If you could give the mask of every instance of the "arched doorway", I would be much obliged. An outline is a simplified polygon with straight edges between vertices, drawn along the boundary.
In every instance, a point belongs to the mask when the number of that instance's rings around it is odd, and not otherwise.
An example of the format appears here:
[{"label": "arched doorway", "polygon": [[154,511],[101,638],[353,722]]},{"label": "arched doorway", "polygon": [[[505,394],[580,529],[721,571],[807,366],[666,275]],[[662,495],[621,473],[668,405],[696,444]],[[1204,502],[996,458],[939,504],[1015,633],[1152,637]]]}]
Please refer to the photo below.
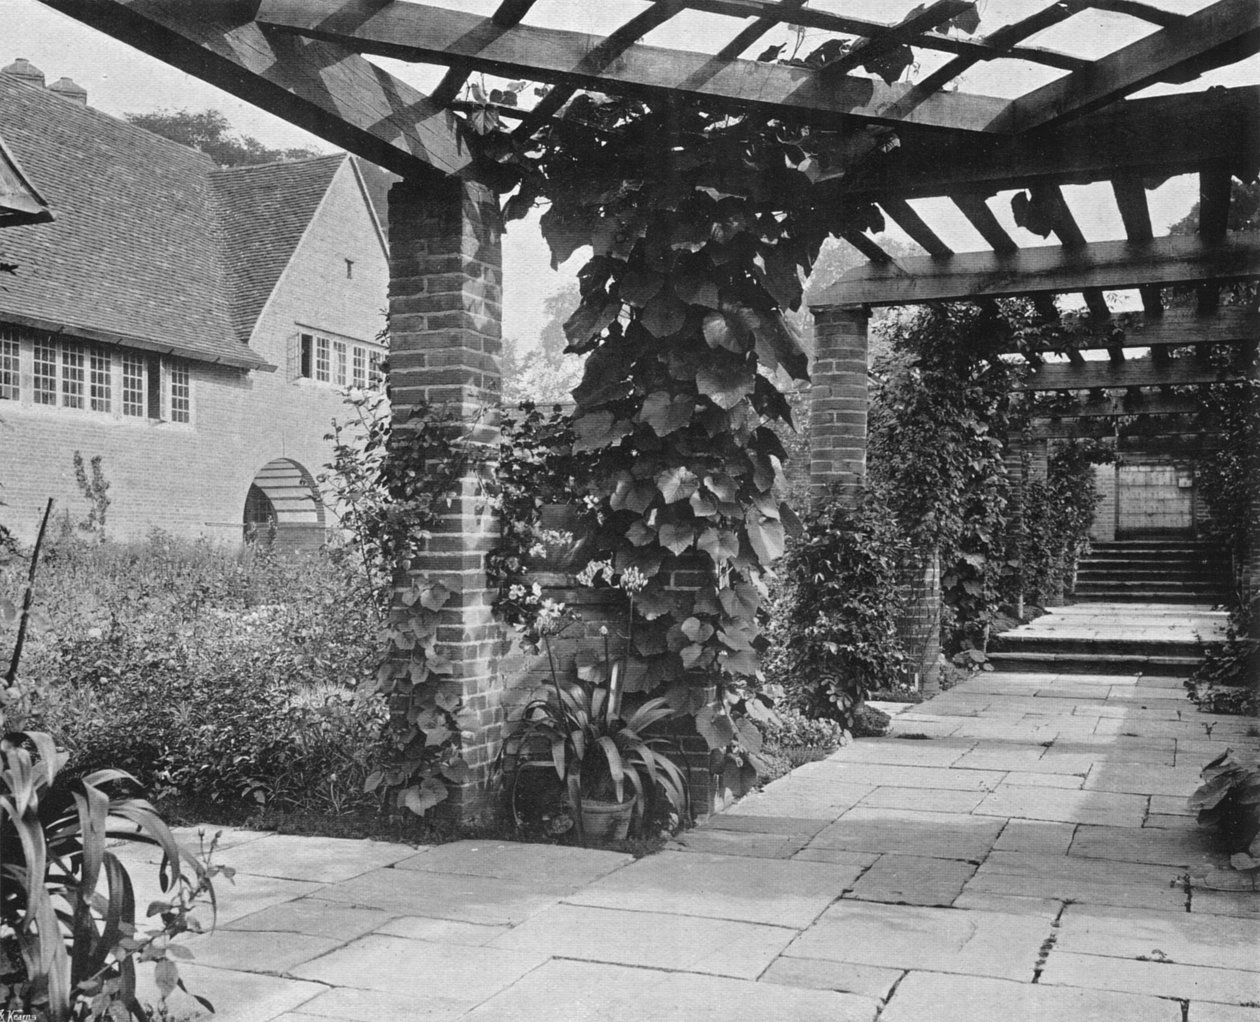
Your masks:
[{"label": "arched doorway", "polygon": [[263,543],[285,550],[315,549],[324,542],[324,509],[318,497],[318,489],[312,476],[303,466],[291,459],[282,458],[269,462],[256,473],[246,497],[243,514],[244,541]]}]

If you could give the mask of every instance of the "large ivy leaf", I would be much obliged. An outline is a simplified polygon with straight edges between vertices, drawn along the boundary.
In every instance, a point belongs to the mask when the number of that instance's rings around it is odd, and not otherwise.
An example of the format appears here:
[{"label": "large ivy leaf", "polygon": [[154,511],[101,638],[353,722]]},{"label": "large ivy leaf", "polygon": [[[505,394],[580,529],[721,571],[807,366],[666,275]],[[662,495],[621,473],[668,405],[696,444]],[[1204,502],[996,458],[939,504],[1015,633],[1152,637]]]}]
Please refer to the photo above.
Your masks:
[{"label": "large ivy leaf", "polygon": [[709,555],[717,566],[720,567],[739,554],[739,538],[733,531],[710,528],[706,528],[701,533],[696,545],[701,550]]},{"label": "large ivy leaf", "polygon": [[586,209],[580,208],[566,213],[560,203],[554,203],[542,215],[539,222],[541,232],[551,251],[551,267],[554,271],[562,263],[568,260],[579,247],[590,243],[591,215]]},{"label": "large ivy leaf", "polygon": [[627,472],[618,477],[609,501],[613,511],[630,510],[638,514],[646,512],[656,494],[656,487],[648,483],[634,480]]},{"label": "large ivy leaf", "polygon": [[664,275],[648,270],[630,268],[622,275],[618,287],[620,298],[625,302],[637,308],[645,307],[661,290],[664,282]]},{"label": "large ivy leaf", "polygon": [[692,608],[694,613],[715,615],[721,613],[723,609],[719,599],[717,590],[712,586],[699,590],[696,594]]},{"label": "large ivy leaf", "polygon": [[580,408],[590,408],[606,401],[624,397],[629,393],[630,385],[627,380],[632,364],[632,359],[623,347],[615,345],[605,345],[597,348],[588,355],[585,362],[582,381],[572,392],[575,401]]},{"label": "large ivy leaf", "polygon": [[689,424],[695,408],[695,399],[688,395],[671,395],[665,391],[655,391],[646,398],[638,416],[638,420],[648,424],[658,436],[664,437]]},{"label": "large ivy leaf", "polygon": [[736,738],[736,730],[730,717],[715,704],[709,704],[702,707],[696,714],[694,719],[697,733],[705,740],[710,750],[724,750]]},{"label": "large ivy leaf", "polygon": [[710,308],[717,308],[719,303],[718,289],[716,283],[706,275],[697,273],[681,275],[671,282],[674,291],[680,300],[688,304],[704,306]]},{"label": "large ivy leaf", "polygon": [[719,659],[724,670],[733,675],[744,676],[756,676],[760,669],[760,662],[754,651],[747,650],[721,655]]},{"label": "large ivy leaf", "polygon": [[448,791],[446,787],[440,780],[431,777],[425,779],[420,785],[407,788],[402,794],[401,801],[404,806],[416,815],[422,815],[448,797]]},{"label": "large ivy leaf", "polygon": [[700,644],[692,644],[683,648],[680,652],[680,658],[683,668],[689,670],[703,669],[711,666],[716,657],[715,652]]},{"label": "large ivy leaf", "polygon": [[732,477],[725,473],[715,473],[704,477],[704,485],[720,502],[729,503],[736,500],[738,493],[738,485]]},{"label": "large ivy leaf", "polygon": [[693,472],[685,466],[676,466],[660,473],[656,478],[656,486],[668,505],[689,498],[697,489],[699,481]]},{"label": "large ivy leaf", "polygon": [[699,392],[721,408],[729,410],[754,391],[756,373],[752,365],[745,363],[727,363],[703,366],[697,371],[696,384]]},{"label": "large ivy leaf", "polygon": [[661,545],[676,555],[681,554],[692,546],[695,538],[695,529],[690,525],[684,525],[667,523],[660,526],[659,535]]},{"label": "large ivy leaf", "polygon": [[630,526],[626,534],[627,538],[634,546],[639,547],[646,545],[656,539],[656,531],[649,526],[641,519],[637,519]]},{"label": "large ivy leaf", "polygon": [[760,604],[760,595],[755,587],[748,583],[742,582],[737,584],[732,588],[724,588],[718,591],[718,599],[723,612],[729,617],[736,620],[751,620],[755,614]]},{"label": "large ivy leaf", "polygon": [[805,532],[805,525],[789,504],[785,502],[780,505],[779,511],[781,519],[784,525],[787,535],[793,538],[801,538]]},{"label": "large ivy leaf", "polygon": [[647,305],[642,312],[638,322],[655,337],[662,339],[672,336],[682,329],[686,321],[688,307],[669,291],[663,289]]},{"label": "large ivy leaf", "polygon": [[600,449],[617,442],[633,431],[633,424],[627,420],[617,420],[612,412],[604,411],[585,413],[574,420],[573,427],[575,438],[573,448],[575,453]]},{"label": "large ivy leaf", "polygon": [[914,63],[914,54],[910,45],[904,44],[891,49],[885,50],[863,62],[862,66],[867,70],[883,79],[886,83],[891,85],[899,79],[906,69]]},{"label": "large ivy leaf", "polygon": [[798,270],[798,261],[791,247],[786,244],[780,244],[770,249],[764,256],[765,266],[765,285],[771,296],[781,310],[794,309],[799,308],[803,293],[803,287]]},{"label": "large ivy leaf", "polygon": [[720,312],[711,312],[705,316],[702,326],[703,334],[709,347],[716,349],[725,349],[737,354],[744,354],[748,348],[739,334],[724,314]]},{"label": "large ivy leaf", "polygon": [[1056,225],[1057,203],[1053,200],[1052,193],[1039,189],[1033,189],[1027,192],[1016,192],[1011,199],[1011,209],[1016,224],[1041,237],[1048,237]]},{"label": "large ivy leaf", "polygon": [[750,508],[744,520],[749,541],[761,563],[766,566],[780,557],[784,551],[785,541],[785,532],[782,522],[764,515],[754,508]]},{"label": "large ivy leaf", "polygon": [[717,508],[715,504],[709,500],[698,490],[692,494],[689,501],[693,515],[698,518],[702,518],[711,517],[717,514]]},{"label": "large ivy leaf", "polygon": [[681,626],[681,630],[691,642],[700,643],[706,642],[714,633],[713,625],[692,616],[684,620]]},{"label": "large ivy leaf", "polygon": [[563,327],[566,339],[571,347],[582,348],[601,335],[605,329],[617,319],[621,309],[620,300],[609,298],[604,292],[597,292],[585,298],[579,307],[565,322]]},{"label": "large ivy leaf", "polygon": [[805,381],[809,380],[808,367],[808,357],[797,333],[779,311],[773,311],[761,317],[754,332],[758,356],[770,366],[779,365],[794,379]]},{"label": "large ivy leaf", "polygon": [[948,22],[949,26],[958,29],[967,34],[975,34],[979,28],[981,21],[978,5],[974,2]]},{"label": "large ivy leaf", "polygon": [[652,621],[674,610],[675,604],[673,595],[664,589],[659,583],[655,581],[651,583],[635,597],[635,605],[645,620]]}]

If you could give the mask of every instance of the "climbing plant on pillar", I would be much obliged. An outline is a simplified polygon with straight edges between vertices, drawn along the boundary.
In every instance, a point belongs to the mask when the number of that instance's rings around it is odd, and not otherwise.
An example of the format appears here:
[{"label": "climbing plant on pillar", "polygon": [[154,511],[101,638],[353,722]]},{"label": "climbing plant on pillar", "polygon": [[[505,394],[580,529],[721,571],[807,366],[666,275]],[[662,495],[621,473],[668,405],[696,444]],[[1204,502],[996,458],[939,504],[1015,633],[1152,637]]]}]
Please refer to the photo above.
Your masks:
[{"label": "climbing plant on pillar", "polygon": [[542,198],[550,203],[541,223],[556,265],[587,244],[593,253],[579,273],[581,302],[565,326],[570,350],[587,355],[584,379],[575,390],[575,451],[591,453],[604,498],[596,545],[620,572],[635,571],[647,581],[635,600],[634,653],[644,665],[635,687],[669,692],[675,706],[696,713],[698,731],[717,749],[741,737],[727,709],[741,700],[760,674],[757,611],[765,594],[763,575],[800,524],[792,510],[774,495],[786,452],[769,424],[792,421],[789,403],[774,381],[779,372],[806,380],[806,355],[781,313],[800,306],[803,280],[829,231],[879,213],[824,203],[816,187],[819,161],[813,140],[761,120],[710,115],[693,106],[653,110],[640,101],[585,95],[573,101],[564,118],[536,137],[520,166],[521,188],[506,204],[506,217],[521,216]]}]

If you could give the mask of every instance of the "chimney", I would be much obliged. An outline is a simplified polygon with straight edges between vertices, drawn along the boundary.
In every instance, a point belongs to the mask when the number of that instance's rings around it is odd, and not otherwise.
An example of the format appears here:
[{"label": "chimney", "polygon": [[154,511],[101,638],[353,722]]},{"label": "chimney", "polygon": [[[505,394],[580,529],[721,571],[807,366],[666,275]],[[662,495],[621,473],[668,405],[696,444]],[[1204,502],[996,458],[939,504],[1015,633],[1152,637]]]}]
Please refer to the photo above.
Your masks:
[{"label": "chimney", "polygon": [[9,75],[18,79],[29,85],[44,88],[45,74],[32,64],[25,58],[18,58],[10,65],[2,69],[2,73]]},{"label": "chimney", "polygon": [[63,77],[48,86],[48,90],[56,93],[66,99],[86,107],[88,94],[85,89],[67,77]]}]

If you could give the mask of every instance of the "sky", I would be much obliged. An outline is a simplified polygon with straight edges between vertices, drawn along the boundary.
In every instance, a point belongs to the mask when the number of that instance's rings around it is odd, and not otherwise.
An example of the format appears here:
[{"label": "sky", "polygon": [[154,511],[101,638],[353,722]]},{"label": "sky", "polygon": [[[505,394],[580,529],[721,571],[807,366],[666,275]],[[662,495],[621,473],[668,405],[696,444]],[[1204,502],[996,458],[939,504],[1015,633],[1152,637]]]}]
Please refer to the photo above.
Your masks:
[{"label": "sky", "polygon": [[[65,75],[87,89],[89,105],[112,115],[161,109],[219,109],[236,129],[274,147],[306,147],[329,151],[333,147],[293,126],[33,0],[0,0],[0,67],[21,56],[31,60],[51,82]],[[543,298],[563,288],[585,259],[580,252],[555,272],[534,220],[513,222],[504,240],[504,334],[531,344],[543,325]],[[1153,26],[1110,12],[1087,12],[1033,38],[1030,42],[1087,57],[1098,56],[1154,30]],[[545,26],[603,34],[648,5],[642,0],[542,0],[530,21]],[[1088,241],[1123,237],[1123,230],[1108,185],[1065,188],[1065,195]],[[705,49],[731,35],[732,19],[688,11],[645,38],[649,44]],[[1015,96],[1046,81],[1047,69],[1024,66],[1015,73],[1002,72],[997,64],[977,66],[960,83],[961,91],[1003,96]],[[917,200],[912,203],[945,242],[959,252],[987,247],[948,200]],[[1156,234],[1186,214],[1197,197],[1197,181],[1176,177],[1148,194]],[[886,22],[896,20],[915,5],[914,0],[812,0],[810,6]],[[1203,77],[1190,86],[1152,88],[1138,95],[1260,82],[1260,58],[1253,58]],[[1047,0],[980,0],[981,28],[1023,16],[1046,5]],[[422,90],[433,85],[437,72],[383,59],[381,64]],[[1026,245],[1045,242],[1015,227],[1006,201],[990,203],[1009,231]],[[446,6],[484,14],[495,8],[497,0],[436,0]],[[1159,0],[1159,7],[1188,14],[1206,5],[1210,0]],[[920,73],[930,71],[939,58],[925,56]]]}]

